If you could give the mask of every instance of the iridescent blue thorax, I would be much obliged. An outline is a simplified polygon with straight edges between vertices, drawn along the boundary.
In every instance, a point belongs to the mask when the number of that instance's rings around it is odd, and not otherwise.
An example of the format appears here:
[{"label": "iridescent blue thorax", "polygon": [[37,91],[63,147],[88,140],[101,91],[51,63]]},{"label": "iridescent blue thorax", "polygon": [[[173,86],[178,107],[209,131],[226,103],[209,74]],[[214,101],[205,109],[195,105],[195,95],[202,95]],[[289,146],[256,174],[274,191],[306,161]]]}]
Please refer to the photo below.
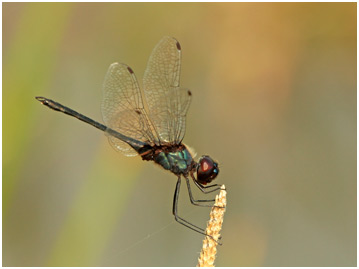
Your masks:
[{"label": "iridescent blue thorax", "polygon": [[152,147],[146,146],[142,148],[139,152],[143,160],[153,161],[161,166],[165,169],[170,171],[177,175],[181,175],[182,174],[186,176],[188,175],[189,171],[193,168],[195,164],[190,153],[184,145],[180,144],[181,145],[169,145]]}]

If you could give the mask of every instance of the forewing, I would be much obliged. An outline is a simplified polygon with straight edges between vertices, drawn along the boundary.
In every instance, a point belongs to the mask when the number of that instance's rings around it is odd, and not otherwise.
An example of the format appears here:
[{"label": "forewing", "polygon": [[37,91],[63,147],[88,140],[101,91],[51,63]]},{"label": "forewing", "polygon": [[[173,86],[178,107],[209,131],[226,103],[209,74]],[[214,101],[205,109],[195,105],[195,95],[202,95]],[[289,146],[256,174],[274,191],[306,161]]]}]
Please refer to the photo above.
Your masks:
[{"label": "forewing", "polygon": [[185,123],[187,111],[189,107],[191,99],[191,93],[188,89],[182,88],[170,88],[172,89],[162,96],[158,97],[154,106],[151,112],[151,117],[161,138],[161,141],[179,144],[182,140],[184,136],[185,132]]},{"label": "forewing", "polygon": [[[108,127],[126,136],[151,145],[154,143],[155,139],[153,136],[153,128],[150,123],[144,107],[140,91],[135,75],[131,68],[124,64],[115,63],[110,66],[106,75],[103,88],[102,112],[104,121]],[[114,137],[107,133],[111,145],[117,150],[128,156],[134,156],[138,154],[129,144],[119,139]]]},{"label": "forewing", "polygon": [[189,91],[184,89],[179,88],[180,82],[181,54],[181,48],[179,42],[174,38],[166,36],[159,42],[152,52],[144,76],[144,93],[149,109],[150,118],[159,136],[161,141],[177,144],[182,141],[185,131],[185,119],[187,110],[190,102],[191,96]]}]

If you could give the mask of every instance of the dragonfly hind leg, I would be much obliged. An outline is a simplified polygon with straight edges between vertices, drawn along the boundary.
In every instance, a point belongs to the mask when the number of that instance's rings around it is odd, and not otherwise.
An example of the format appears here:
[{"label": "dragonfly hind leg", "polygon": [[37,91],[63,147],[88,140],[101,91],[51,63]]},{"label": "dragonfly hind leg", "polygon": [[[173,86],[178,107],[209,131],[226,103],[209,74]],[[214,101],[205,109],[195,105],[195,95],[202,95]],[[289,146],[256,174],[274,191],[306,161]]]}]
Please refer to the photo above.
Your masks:
[{"label": "dragonfly hind leg", "polygon": [[173,208],[172,212],[174,216],[176,221],[185,226],[201,234],[206,235],[203,229],[193,224],[178,216],[178,201],[180,189],[181,182],[181,178],[179,175],[176,185],[173,203]]},{"label": "dragonfly hind leg", "polygon": [[[214,239],[211,235],[206,234],[205,230],[193,224],[178,216],[178,212],[177,214],[178,208],[178,199],[180,190],[181,180],[181,176],[179,176],[178,179],[176,186],[174,197],[173,206],[173,210],[172,212],[175,217],[175,220],[179,223],[192,230],[203,235],[207,236],[211,238],[215,241],[220,245],[223,245],[217,241],[219,240]],[[186,178],[188,182],[189,182],[187,178]]]}]

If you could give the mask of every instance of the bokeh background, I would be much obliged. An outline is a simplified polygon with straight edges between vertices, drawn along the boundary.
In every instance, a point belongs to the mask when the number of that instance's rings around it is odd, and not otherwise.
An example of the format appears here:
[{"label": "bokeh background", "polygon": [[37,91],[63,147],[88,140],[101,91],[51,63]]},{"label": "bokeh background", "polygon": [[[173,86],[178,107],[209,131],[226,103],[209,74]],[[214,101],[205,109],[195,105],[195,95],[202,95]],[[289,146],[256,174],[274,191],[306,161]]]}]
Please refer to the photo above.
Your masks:
[{"label": "bokeh background", "polygon": [[[192,89],[193,99],[188,115],[185,143],[195,148],[199,156],[207,153],[219,161],[221,171],[216,183],[225,184],[228,190],[228,207],[224,221],[222,245],[218,251],[217,266],[356,266],[356,3],[76,3],[3,3],[3,257],[3,266],[195,266],[203,237],[174,222],[171,210],[176,177],[137,157],[131,158],[123,156],[112,149],[103,133],[81,122],[41,106],[33,96],[46,96],[64,104],[96,120],[103,121],[100,109],[102,95],[101,88],[106,71],[111,63],[117,61],[130,65],[141,81],[151,50],[164,35],[174,36],[180,41],[183,52],[181,86]],[[181,195],[180,214],[204,228],[210,209],[191,206],[185,189]],[[196,190],[196,197],[204,197]]]}]

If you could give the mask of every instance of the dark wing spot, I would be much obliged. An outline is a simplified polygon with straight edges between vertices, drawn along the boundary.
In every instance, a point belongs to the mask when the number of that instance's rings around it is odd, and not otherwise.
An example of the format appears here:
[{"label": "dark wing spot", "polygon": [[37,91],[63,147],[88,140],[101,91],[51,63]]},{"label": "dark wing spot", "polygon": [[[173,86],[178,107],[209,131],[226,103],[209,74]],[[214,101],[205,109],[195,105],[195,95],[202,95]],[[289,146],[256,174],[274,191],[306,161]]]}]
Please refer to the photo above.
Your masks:
[{"label": "dark wing spot", "polygon": [[190,90],[188,90],[188,95],[191,96],[192,96],[192,94]]},{"label": "dark wing spot", "polygon": [[129,67],[127,67],[128,71],[132,74],[135,72]]},{"label": "dark wing spot", "polygon": [[137,109],[134,111],[139,115],[141,115],[141,111]]},{"label": "dark wing spot", "polygon": [[178,50],[181,50],[181,47],[179,42],[177,41],[176,45]]}]

